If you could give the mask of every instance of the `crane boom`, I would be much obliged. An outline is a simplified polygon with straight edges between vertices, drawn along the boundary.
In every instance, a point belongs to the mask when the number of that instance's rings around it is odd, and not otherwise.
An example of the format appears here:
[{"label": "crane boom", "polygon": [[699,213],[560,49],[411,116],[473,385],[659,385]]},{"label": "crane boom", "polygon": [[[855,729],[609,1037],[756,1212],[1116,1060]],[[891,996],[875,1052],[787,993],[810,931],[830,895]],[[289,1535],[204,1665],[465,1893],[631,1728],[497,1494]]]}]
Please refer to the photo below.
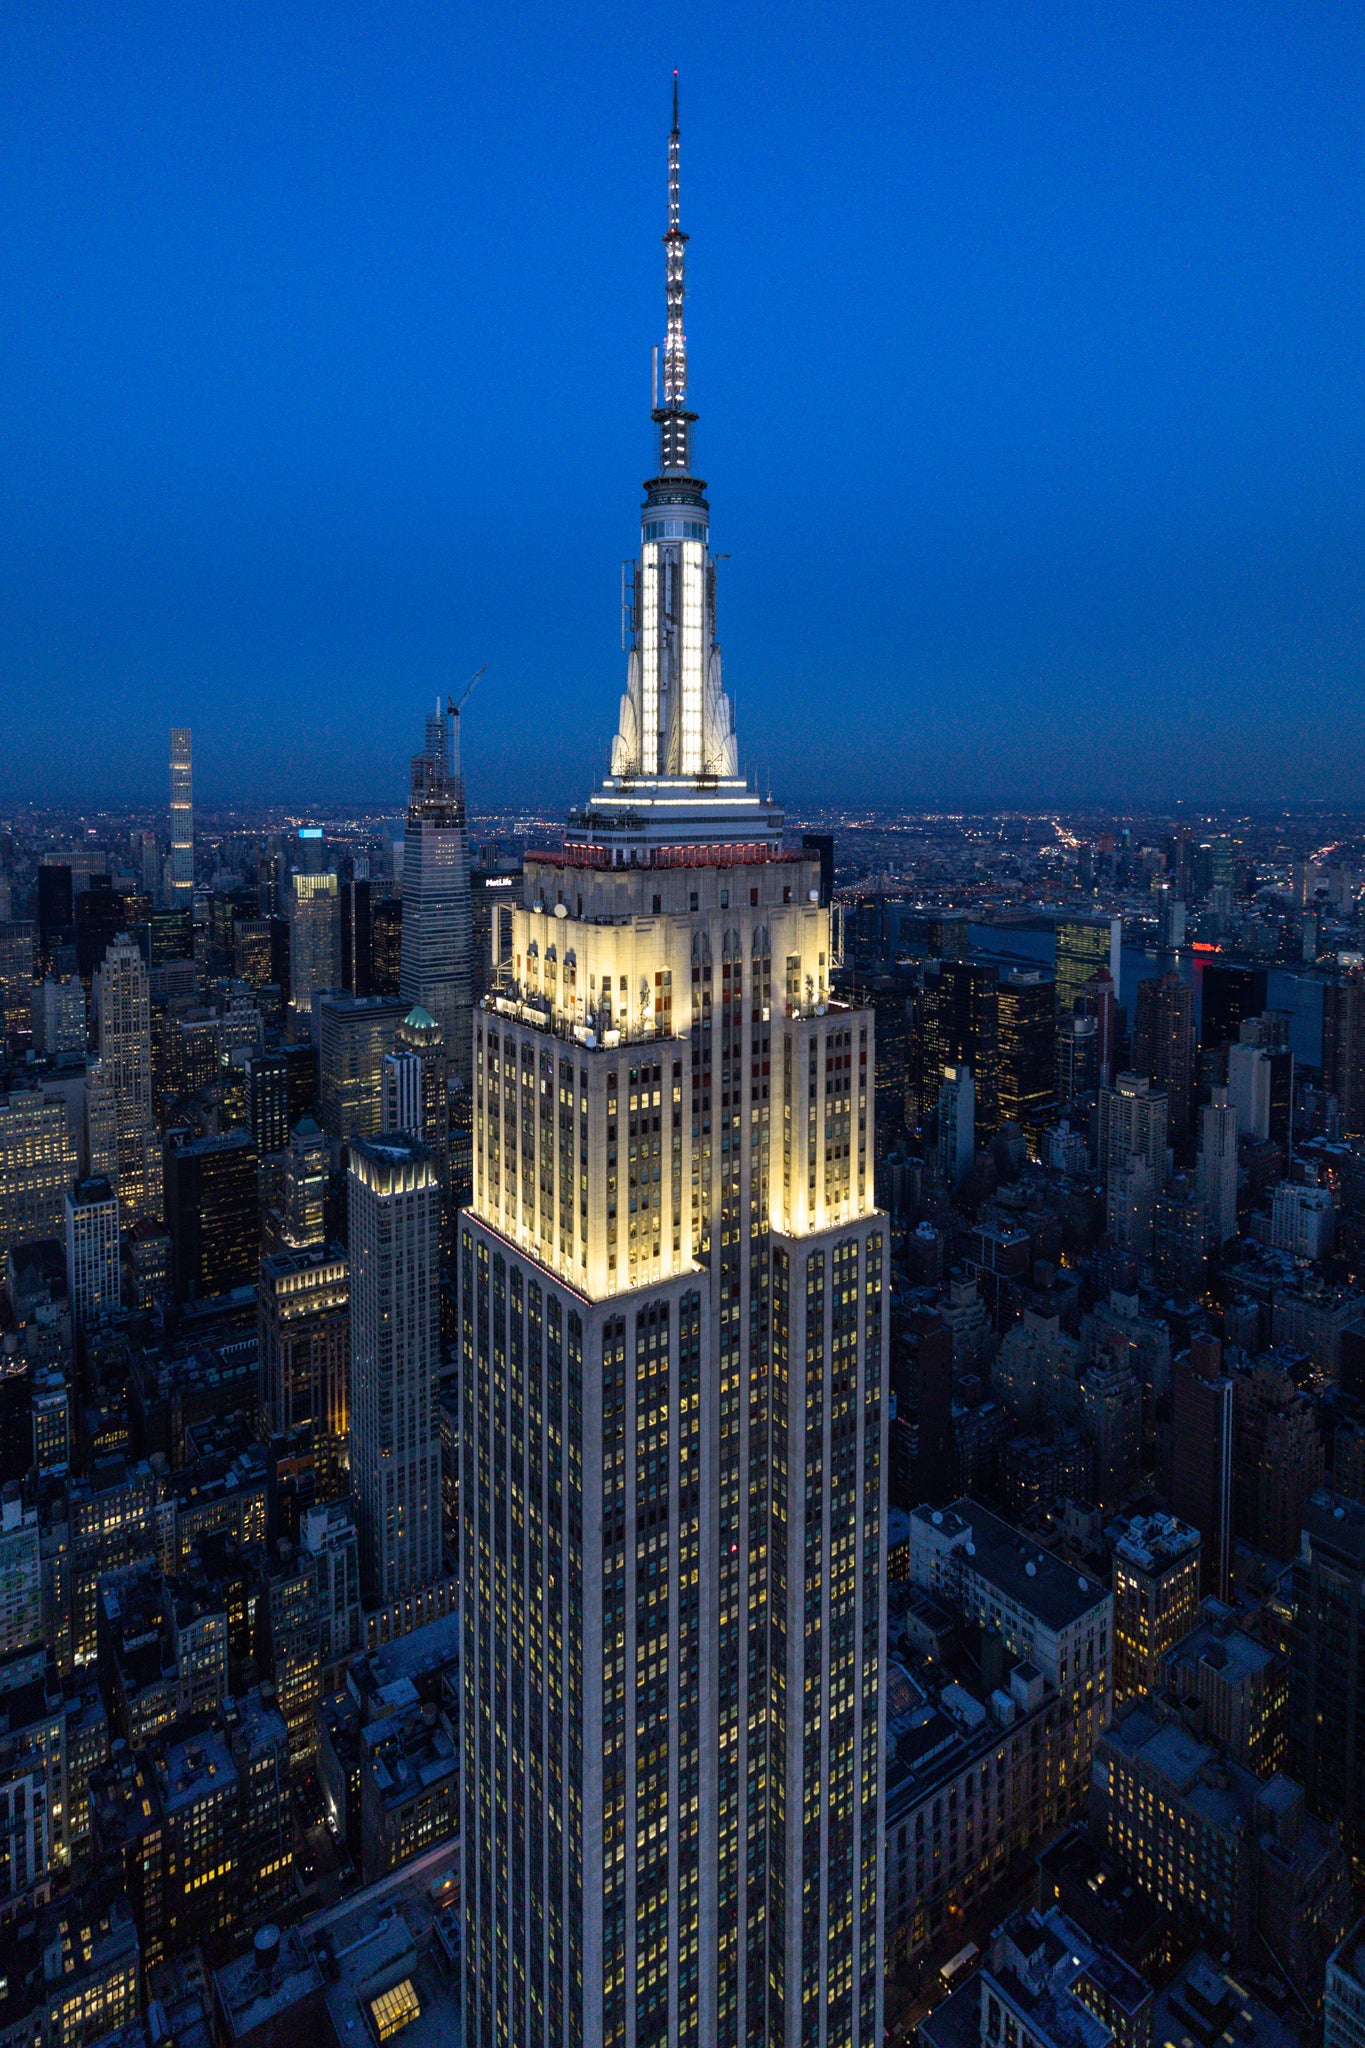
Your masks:
[{"label": "crane boom", "polygon": [[458,700],[448,697],[448,714],[453,716],[458,717],[465,702],[488,667],[486,662],[475,673],[467,683]]}]

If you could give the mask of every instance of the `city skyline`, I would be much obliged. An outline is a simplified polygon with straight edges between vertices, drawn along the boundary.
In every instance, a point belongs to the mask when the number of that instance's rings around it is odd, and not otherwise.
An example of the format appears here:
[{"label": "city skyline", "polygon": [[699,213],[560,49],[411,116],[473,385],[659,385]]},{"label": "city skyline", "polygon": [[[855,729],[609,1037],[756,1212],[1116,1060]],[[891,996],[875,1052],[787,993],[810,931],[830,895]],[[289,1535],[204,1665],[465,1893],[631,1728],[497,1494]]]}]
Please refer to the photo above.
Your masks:
[{"label": "city skyline", "polygon": [[[517,703],[519,806],[466,805],[462,720],[496,694],[496,664],[469,665],[409,716],[406,689],[370,706],[369,773],[387,777],[389,737],[410,749],[407,802],[332,808],[312,778],[338,734],[282,691],[227,703],[244,750],[281,719],[276,806],[214,794],[214,727],[117,699],[120,736],[159,757],[145,807],[0,806],[0,2030],[42,2048],[451,2041],[500,2048],[1134,2048],[1195,2037],[1275,2048],[1360,2048],[1365,1990],[1365,858],[1365,803],[1031,806],[1015,736],[1047,737],[1020,705],[978,733],[1012,778],[997,808],[814,805],[748,755],[775,731],[831,774],[880,711],[873,677],[803,699],[750,693],[727,550],[730,491],[757,505],[770,595],[832,545],[822,421],[791,412],[780,464],[743,439],[709,435],[735,338],[692,317],[714,287],[708,221],[693,212],[692,139],[678,76],[656,129],[649,422],[610,693],[562,675]],[[570,406],[548,394],[535,490],[519,504],[520,630],[593,527]],[[838,633],[837,585],[815,576],[770,622],[776,651],[802,605]],[[895,774],[940,774],[929,716],[909,716]],[[1061,691],[1055,713],[1096,745],[1118,707]],[[62,700],[73,762],[103,730]],[[1167,720],[1164,771],[1189,739]],[[561,804],[530,793],[574,773]]]},{"label": "city skyline", "polygon": [[[701,466],[737,479],[719,535],[728,678],[746,731],[773,735],[743,766],[794,804],[1301,798],[1350,790],[1365,753],[1358,703],[1359,408],[1356,143],[1360,34],[1353,24],[1279,11],[1252,22],[1217,6],[1165,33],[1063,14],[1047,29],[983,6],[950,28],[874,19],[861,52],[802,22],[774,45],[752,16],[700,17],[677,52],[591,26],[570,48],[545,16],[510,96],[500,29],[437,31],[402,13],[374,31],[345,19],[325,50],[288,14],[244,48],[211,11],[191,34],[156,7],[107,42],[53,22],[18,49],[16,146],[0,179],[0,205],[36,190],[19,242],[17,317],[0,347],[8,566],[0,583],[0,663],[9,678],[3,800],[144,801],[165,785],[150,733],[193,726],[199,802],[276,801],[305,783],[317,803],[401,801],[408,730],[432,695],[490,663],[465,736],[471,795],[561,810],[603,771],[601,731],[616,695],[613,564],[629,545],[621,494],[640,467],[637,406],[649,372],[647,112],[676,61],[696,142],[693,221],[707,232],[694,309],[707,364]],[[533,560],[517,540],[553,453],[574,475],[574,516]],[[570,691],[583,719],[533,771],[525,743]],[[776,548],[771,482],[795,455],[808,482]],[[837,733],[819,724],[828,691],[848,705]]]}]

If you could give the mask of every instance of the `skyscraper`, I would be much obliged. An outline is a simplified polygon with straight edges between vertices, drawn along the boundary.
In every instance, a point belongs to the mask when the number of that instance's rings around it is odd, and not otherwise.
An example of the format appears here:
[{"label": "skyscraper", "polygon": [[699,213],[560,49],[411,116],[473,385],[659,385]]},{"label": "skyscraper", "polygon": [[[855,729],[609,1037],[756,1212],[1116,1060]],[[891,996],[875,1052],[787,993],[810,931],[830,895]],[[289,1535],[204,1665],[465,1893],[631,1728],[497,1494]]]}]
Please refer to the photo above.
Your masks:
[{"label": "skyscraper", "polygon": [[1291,1640],[1290,1705],[1290,1760],[1316,1813],[1340,1821],[1344,1842],[1357,1875],[1365,1869],[1365,1705],[1357,1676],[1365,1650],[1365,1506],[1323,1490],[1306,1502],[1301,1547],[1293,1568],[1294,1627]]},{"label": "skyscraper", "polygon": [[1188,1177],[1181,1176],[1155,1197],[1153,1204],[1153,1258],[1157,1284],[1180,1300],[1192,1299],[1202,1293],[1207,1269],[1207,1222],[1203,1207]]},{"label": "skyscraper", "polygon": [[399,994],[401,978],[402,903],[400,898],[390,897],[371,902],[371,983],[370,992],[374,994]]},{"label": "skyscraper", "polygon": [[45,856],[37,875],[37,955],[35,963],[36,971],[46,974],[57,970],[58,954],[65,945],[74,944],[74,904],[72,871],[69,864]]},{"label": "skyscraper", "polygon": [[102,1176],[78,1181],[65,1197],[65,1233],[69,1298],[74,1322],[83,1327],[120,1308],[119,1204],[110,1182]]},{"label": "skyscraper", "polygon": [[249,1054],[244,1063],[246,1078],[246,1121],[258,1154],[269,1155],[283,1150],[289,1139],[288,1064],[284,1051],[275,1048]]},{"label": "skyscraper", "polygon": [[36,927],[31,921],[0,920],[0,1029],[7,1033],[22,1029],[29,1019],[30,1009],[35,1002],[34,980]]},{"label": "skyscraper", "polygon": [[1106,1180],[1106,1227],[1113,1247],[1144,1260],[1152,1255],[1154,1215],[1157,1186],[1150,1164],[1136,1153],[1111,1159]]},{"label": "skyscraper", "polygon": [[166,1157],[166,1218],[171,1237],[174,1287],[178,1301],[209,1300],[255,1282],[258,1264],[257,1157],[248,1133],[238,1130],[220,1136],[169,1142]]},{"label": "skyscraper", "polygon": [[1156,1189],[1163,1186],[1166,1178],[1168,1104],[1164,1093],[1152,1090],[1146,1076],[1120,1072],[1113,1087],[1100,1090],[1099,1154],[1101,1170],[1106,1171],[1135,1155],[1149,1167]]},{"label": "skyscraper", "polygon": [[1267,996],[1267,975],[1265,969],[1215,961],[1203,966],[1201,978],[1201,1047],[1211,1049],[1237,1039],[1242,1022],[1265,1011]]},{"label": "skyscraper", "polygon": [[1233,1437],[1232,1380],[1221,1371],[1221,1346],[1218,1339],[1200,1334],[1192,1339],[1189,1351],[1174,1360],[1171,1377],[1172,1423],[1170,1498],[1175,1515],[1199,1531],[1201,1539],[1201,1567],[1205,1591],[1224,1601],[1229,1594],[1232,1548],[1232,1443]]},{"label": "skyscraper", "polygon": [[1095,1027],[1094,1064],[1096,1087],[1111,1085],[1114,1076],[1117,1044],[1117,992],[1114,980],[1107,966],[1100,966],[1083,985],[1073,1005],[1076,1019],[1093,1019]]},{"label": "skyscraper", "polygon": [[1322,1063],[1324,1088],[1335,1097],[1342,1136],[1350,1138],[1365,1136],[1365,969],[1341,967],[1328,978],[1323,986]]},{"label": "skyscraper", "polygon": [[67,1105],[61,1093],[36,1090],[18,1090],[0,1097],[0,1256],[25,1239],[59,1234],[63,1226],[65,1194],[78,1169],[78,1156],[69,1131]]},{"label": "skyscraper", "polygon": [[960,1190],[974,1162],[974,1087],[972,1071],[967,1065],[948,1065],[943,1070],[937,1109],[937,1141],[939,1174],[945,1188],[954,1194]]},{"label": "skyscraper", "polygon": [[404,999],[425,1009],[440,1026],[452,1072],[468,1086],[472,1005],[471,912],[469,859],[463,783],[458,756],[458,715],[439,709],[427,716],[424,749],[413,758],[403,857],[400,989]]},{"label": "skyscraper", "polygon": [[707,496],[690,463],[676,111],[669,147],[669,213],[658,471],[645,486],[640,555],[627,587],[630,657],[610,772],[555,853],[528,854],[507,968],[474,1022],[474,1205],[461,1217],[461,1636],[466,2039],[723,2048],[817,2040],[860,2048],[881,2039],[882,1500],[885,1433],[884,1219],[873,1210],[873,1016],[830,997],[831,929],[818,852],[783,852],[780,815],[743,781],[720,667]]},{"label": "skyscraper", "polygon": [[434,1162],[418,1140],[395,1134],[351,1144],[348,1198],[351,1310],[350,1466],[356,1503],[362,1578],[367,1590],[384,1604],[419,1591],[436,1579],[441,1557],[441,1491],[435,1386],[439,1359],[438,1309],[440,1192]]},{"label": "skyscraper", "polygon": [[325,1234],[325,1198],[328,1167],[328,1148],[326,1138],[311,1116],[303,1116],[290,1134],[285,1160],[285,1190],[284,1233],[290,1247],[299,1250],[321,1247]]},{"label": "skyscraper", "polygon": [[1236,1113],[1238,1136],[1263,1141],[1269,1137],[1273,1068],[1273,1055],[1258,1043],[1240,1041],[1229,1046],[1227,1071],[1229,1098]]},{"label": "skyscraper", "polygon": [[1137,993],[1134,1044],[1134,1068],[1167,1095],[1170,1135],[1178,1144],[1188,1137],[1193,1116],[1195,1071],[1194,1053],[1193,990],[1183,977],[1173,970],[1140,982]]},{"label": "skyscraper", "polygon": [[[99,1059],[87,1072],[87,1107],[90,1130],[90,1165],[92,1173],[107,1173],[116,1185],[122,1225],[129,1228],[144,1215],[159,1217],[163,1212],[161,1143],[153,1112],[150,990],[147,972],[138,947],[125,932],[110,945],[96,974],[95,1002],[98,1026]],[[100,1157],[96,1158],[97,1128]]]},{"label": "skyscraper", "polygon": [[382,1069],[382,1127],[385,1132],[401,1131],[419,1139],[431,1152],[445,1196],[450,1182],[450,1116],[445,1049],[439,1024],[419,1006],[414,1006],[397,1026],[391,1051],[384,1057]]},{"label": "skyscraper", "polygon": [[305,1039],[312,1035],[314,1001],[323,991],[339,989],[341,977],[340,923],[336,873],[331,872],[292,871],[287,898],[288,910],[291,1027],[295,1037]]},{"label": "skyscraper", "polygon": [[1121,983],[1121,918],[1104,916],[1063,919],[1057,923],[1055,951],[1055,1001],[1059,1040],[1068,1028],[1078,1000],[1087,984],[1101,967],[1107,969],[1116,988]]},{"label": "skyscraper", "polygon": [[170,852],[168,870],[167,903],[172,908],[186,908],[192,900],[194,885],[194,834],[193,827],[191,729],[172,728],[170,735]]},{"label": "skyscraper", "polygon": [[1012,969],[1000,973],[997,992],[998,1108],[1001,1122],[1018,1122],[1034,1147],[1056,1097],[1055,1030],[1055,997],[1051,979],[1038,970]]},{"label": "skyscraper", "polygon": [[371,961],[372,957],[370,883],[367,878],[343,882],[340,892],[341,986],[346,993],[359,997],[371,995]]},{"label": "skyscraper", "polygon": [[261,1395],[264,1417],[271,1434],[283,1435],[304,1423],[311,1424],[319,1497],[328,1501],[343,1494],[349,1449],[348,1385],[350,1360],[348,1267],[345,1254],[335,1246],[283,1251],[262,1257],[258,1286]]},{"label": "skyscraper", "polygon": [[1225,1086],[1211,1089],[1209,1102],[1200,1109],[1200,1131],[1196,1175],[1197,1190],[1205,1207],[1211,1246],[1220,1246],[1236,1234],[1238,1177],[1237,1115]]},{"label": "skyscraper", "polygon": [[998,1121],[999,1032],[1002,1014],[998,967],[978,961],[946,960],[929,964],[914,1002],[910,1049],[911,1085],[921,1123],[927,1122],[937,1106],[944,1070],[951,1064],[971,1067],[975,1090],[975,1130],[978,1143],[991,1135]]},{"label": "skyscraper", "polygon": [[87,1047],[86,995],[83,984],[77,976],[49,977],[32,987],[32,1019],[35,1050],[62,1063],[83,1058]]},{"label": "skyscraper", "polygon": [[406,1011],[401,998],[348,996],[338,991],[326,991],[317,996],[319,1060],[319,1122],[328,1136],[336,1140],[377,1135],[383,1126],[383,1065]]},{"label": "skyscraper", "polygon": [[1114,1632],[1114,1699],[1116,1706],[1135,1693],[1160,1690],[1162,1657],[1197,1624],[1200,1595],[1200,1531],[1165,1513],[1134,1517],[1124,1525],[1113,1549]]},{"label": "skyscraper", "polygon": [[152,830],[142,830],[133,843],[133,851],[137,866],[139,886],[142,893],[155,903],[161,898],[162,872],[160,845],[156,832]]}]

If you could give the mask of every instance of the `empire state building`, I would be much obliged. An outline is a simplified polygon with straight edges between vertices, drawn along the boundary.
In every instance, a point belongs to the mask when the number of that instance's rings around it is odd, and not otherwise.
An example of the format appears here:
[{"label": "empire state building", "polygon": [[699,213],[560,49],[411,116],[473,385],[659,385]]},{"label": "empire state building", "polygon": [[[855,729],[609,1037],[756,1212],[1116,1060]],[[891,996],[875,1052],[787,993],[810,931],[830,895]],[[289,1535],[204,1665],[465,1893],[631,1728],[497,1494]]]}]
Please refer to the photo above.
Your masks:
[{"label": "empire state building", "polygon": [[707,488],[692,466],[675,86],[666,243],[667,329],[656,386],[657,472],[645,485],[640,552],[628,590],[629,667],[608,774],[555,850],[528,854],[509,961],[474,1016],[474,1201],[460,1225],[462,1717],[466,2039],[470,2047],[871,2048],[882,2039],[881,1807],[887,1227],[873,1207],[873,1017],[830,996],[831,925],[816,858],[783,849],[781,815],[742,779],[720,660]]}]

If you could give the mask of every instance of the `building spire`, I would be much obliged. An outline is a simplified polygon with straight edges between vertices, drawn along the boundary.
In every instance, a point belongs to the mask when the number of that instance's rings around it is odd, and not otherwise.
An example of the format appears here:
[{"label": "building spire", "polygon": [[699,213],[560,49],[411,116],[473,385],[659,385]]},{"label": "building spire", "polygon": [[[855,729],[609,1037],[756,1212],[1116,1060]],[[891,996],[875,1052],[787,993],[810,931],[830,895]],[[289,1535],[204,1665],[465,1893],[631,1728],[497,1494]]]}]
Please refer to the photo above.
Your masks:
[{"label": "building spire", "polygon": [[619,845],[677,844],[726,839],[769,843],[780,838],[781,817],[740,778],[732,706],[724,687],[716,625],[716,573],[709,547],[709,510],[705,481],[691,470],[690,430],[697,416],[687,405],[686,348],[683,326],[685,234],[681,226],[679,85],[674,73],[673,125],[668,144],[668,220],[665,236],[668,321],[662,366],[654,349],[656,377],[652,418],[659,435],[658,470],[645,482],[639,558],[623,566],[623,643],[630,656],[607,782],[592,799],[587,817],[595,831],[626,834]]},{"label": "building spire", "polygon": [[680,227],[680,134],[678,104],[678,73],[674,72],[673,124],[669,139],[668,160],[668,227],[665,235],[667,324],[664,355],[663,408],[681,408],[685,404],[687,379],[686,344],[683,326],[684,282],[684,254],[687,237]]}]

